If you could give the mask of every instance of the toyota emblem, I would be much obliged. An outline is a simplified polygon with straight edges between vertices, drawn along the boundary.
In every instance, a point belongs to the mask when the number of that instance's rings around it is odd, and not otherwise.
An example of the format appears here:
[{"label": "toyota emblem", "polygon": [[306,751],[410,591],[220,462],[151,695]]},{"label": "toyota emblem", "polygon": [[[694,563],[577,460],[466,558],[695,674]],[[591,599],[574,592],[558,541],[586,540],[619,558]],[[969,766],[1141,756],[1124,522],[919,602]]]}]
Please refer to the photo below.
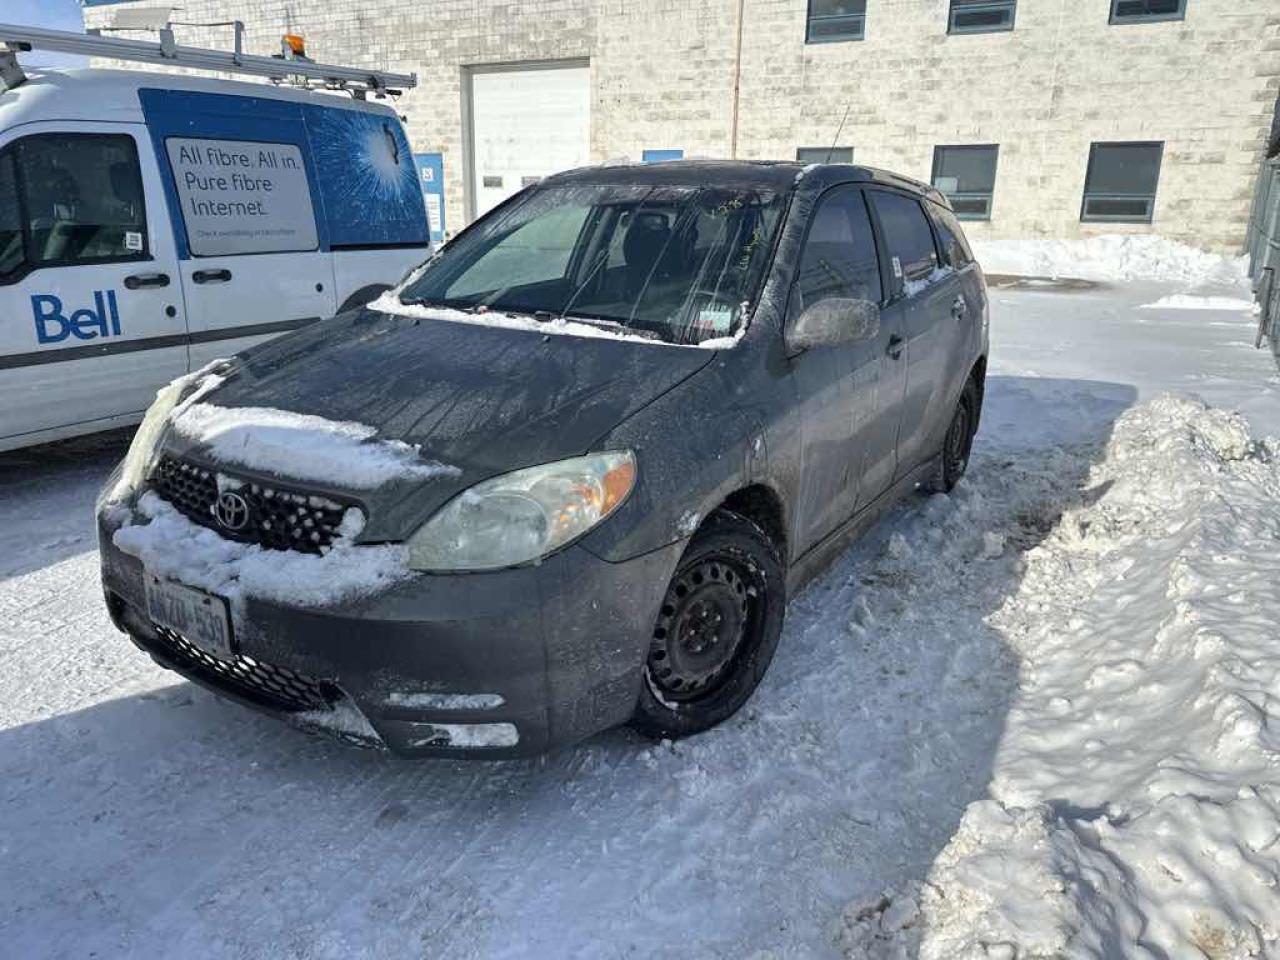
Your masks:
[{"label": "toyota emblem", "polygon": [[220,525],[231,531],[238,532],[245,528],[249,519],[249,506],[246,500],[238,493],[231,491],[224,491],[219,496],[214,509],[215,517]]}]

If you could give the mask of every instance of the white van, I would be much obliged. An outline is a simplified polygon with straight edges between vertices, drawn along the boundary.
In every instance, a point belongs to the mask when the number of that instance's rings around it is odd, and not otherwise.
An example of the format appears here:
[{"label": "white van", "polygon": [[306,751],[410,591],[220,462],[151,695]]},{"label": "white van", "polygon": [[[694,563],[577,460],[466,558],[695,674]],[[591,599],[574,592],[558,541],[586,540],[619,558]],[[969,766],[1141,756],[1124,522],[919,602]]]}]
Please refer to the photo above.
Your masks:
[{"label": "white van", "polygon": [[428,220],[410,149],[398,115],[386,105],[294,87],[132,71],[87,69],[31,72],[8,91],[0,83],[0,451],[138,422],[160,385],[213,359],[368,301],[429,255]]}]

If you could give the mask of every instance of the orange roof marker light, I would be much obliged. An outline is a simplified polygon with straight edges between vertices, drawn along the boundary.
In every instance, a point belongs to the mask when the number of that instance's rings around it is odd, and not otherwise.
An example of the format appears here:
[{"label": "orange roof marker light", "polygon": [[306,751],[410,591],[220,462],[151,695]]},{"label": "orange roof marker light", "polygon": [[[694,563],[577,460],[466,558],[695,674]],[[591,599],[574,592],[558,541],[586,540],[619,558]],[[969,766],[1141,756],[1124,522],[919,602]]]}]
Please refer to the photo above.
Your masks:
[{"label": "orange roof marker light", "polygon": [[281,41],[281,51],[286,59],[292,59],[309,60],[310,58],[306,55],[305,40],[302,35],[294,34],[283,34]]}]

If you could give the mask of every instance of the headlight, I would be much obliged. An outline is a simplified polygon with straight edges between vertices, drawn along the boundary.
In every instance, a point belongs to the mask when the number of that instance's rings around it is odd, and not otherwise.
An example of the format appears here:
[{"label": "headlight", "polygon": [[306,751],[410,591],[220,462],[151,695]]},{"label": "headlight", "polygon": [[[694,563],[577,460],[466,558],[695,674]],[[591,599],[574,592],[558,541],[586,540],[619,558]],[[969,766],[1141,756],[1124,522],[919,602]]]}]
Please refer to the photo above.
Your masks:
[{"label": "headlight", "polygon": [[130,446],[122,463],[119,481],[107,499],[112,501],[125,499],[140,487],[151,466],[157,444],[162,434],[169,416],[176,407],[187,384],[187,377],[176,380],[160,389],[133,437]]},{"label": "headlight", "polygon": [[482,482],[458,495],[426,522],[408,541],[410,568],[425,571],[485,570],[513,566],[537,560],[582,535],[609,516],[627,497],[634,485],[636,470],[632,451],[595,454],[521,470]]}]

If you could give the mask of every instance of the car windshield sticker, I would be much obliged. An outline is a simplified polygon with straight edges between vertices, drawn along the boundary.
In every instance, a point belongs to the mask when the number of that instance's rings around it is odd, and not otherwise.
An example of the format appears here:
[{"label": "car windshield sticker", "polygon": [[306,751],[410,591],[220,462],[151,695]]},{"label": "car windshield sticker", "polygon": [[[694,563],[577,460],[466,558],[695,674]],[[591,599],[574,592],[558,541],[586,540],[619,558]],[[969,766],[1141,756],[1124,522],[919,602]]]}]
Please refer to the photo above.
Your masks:
[{"label": "car windshield sticker", "polygon": [[733,308],[725,304],[710,304],[700,309],[698,317],[698,327],[718,333],[726,332],[731,328],[733,317]]},{"label": "car windshield sticker", "polygon": [[124,234],[124,245],[126,249],[130,251],[139,252],[143,250],[143,238],[141,232],[133,231],[126,231]]}]

